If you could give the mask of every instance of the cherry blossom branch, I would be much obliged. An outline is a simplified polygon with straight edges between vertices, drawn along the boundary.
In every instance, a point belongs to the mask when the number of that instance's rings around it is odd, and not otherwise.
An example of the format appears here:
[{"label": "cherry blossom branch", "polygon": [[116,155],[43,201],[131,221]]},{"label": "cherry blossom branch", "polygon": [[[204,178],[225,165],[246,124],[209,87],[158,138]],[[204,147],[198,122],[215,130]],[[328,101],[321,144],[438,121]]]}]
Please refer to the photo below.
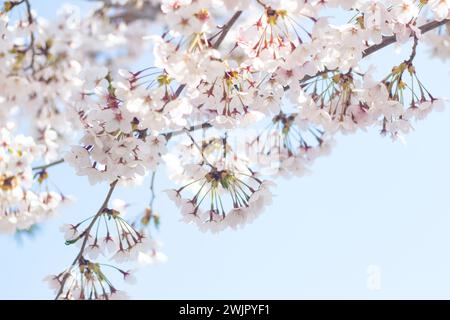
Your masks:
[{"label": "cherry blossom branch", "polygon": [[[9,1],[5,2],[4,6],[6,11],[8,12],[20,5],[25,4],[26,8],[28,25],[32,25],[34,22],[34,20],[32,12],[30,0],[20,0],[20,1],[13,2],[15,1]],[[30,37],[30,42],[28,46],[23,50],[20,51],[25,54],[29,51],[31,51],[31,61],[29,66],[24,69],[27,70],[34,70],[36,52],[35,45],[35,36],[33,31],[29,31],[31,32]]]},{"label": "cherry blossom branch", "polygon": [[[395,35],[387,37],[383,37],[383,41],[379,44],[373,45],[366,49],[363,54],[363,58],[364,58],[390,45],[396,42],[396,37]],[[449,22],[450,22],[450,18],[445,20],[439,21],[433,21],[425,24],[419,27],[419,28],[423,34],[435,29]],[[415,35],[411,35],[411,37],[413,36]]]},{"label": "cherry blossom branch", "polygon": [[191,132],[198,131],[198,130],[211,128],[213,126],[209,123],[202,123],[204,124],[195,125],[185,129],[179,130],[164,134],[164,135],[168,141],[169,140],[173,137],[178,136],[183,134],[187,131]]},{"label": "cherry blossom branch", "polygon": [[220,35],[218,39],[215,43],[213,47],[214,49],[218,49],[225,39],[227,35],[233,26],[242,14],[242,11],[237,11],[230,19],[221,29],[221,31]]},{"label": "cherry blossom branch", "polygon": [[[217,40],[213,46],[214,49],[218,49],[225,39],[232,27],[236,22],[238,20],[242,13],[242,11],[237,11],[230,19],[221,29],[220,35],[218,40]],[[185,88],[187,84],[181,84],[176,91],[174,95],[175,99],[179,97]]]},{"label": "cherry blossom branch", "polygon": [[[24,51],[24,52],[31,51],[31,61],[29,66],[24,69],[26,70],[30,70],[30,69],[34,72],[35,58],[36,54],[35,43],[35,36],[33,31],[31,31],[30,38],[30,42],[28,46]],[[30,25],[34,23],[34,19],[32,14],[30,1],[28,0],[22,0],[22,1],[17,4],[19,4],[24,3],[26,7],[28,23]]]},{"label": "cherry blossom branch", "polygon": [[109,190],[105,199],[101,206],[86,229],[82,233],[81,237],[84,237],[80,250],[76,257],[71,265],[68,270],[64,271],[65,273],[64,277],[60,284],[60,288],[55,298],[55,300],[59,298],[62,293],[64,289],[65,284],[69,276],[72,269],[83,256],[88,240],[89,240],[90,232],[92,228],[100,217],[104,212],[108,205],[114,191],[117,186],[119,180],[117,179],[111,183]]},{"label": "cherry blossom branch", "polygon": [[[366,49],[363,54],[362,59],[363,59],[384,48],[396,42],[396,36],[383,37],[383,41],[379,44],[373,45]],[[446,20],[438,21],[433,21],[425,24],[420,27],[419,28],[423,34],[433,30],[449,22],[450,22],[450,18]],[[319,72],[315,75],[311,76],[305,76],[299,83],[303,83],[318,76],[331,72],[335,71],[337,70],[333,70],[326,69],[323,71]],[[414,37],[416,42],[418,39],[414,33],[409,37]],[[415,50],[413,52],[415,57]]]}]

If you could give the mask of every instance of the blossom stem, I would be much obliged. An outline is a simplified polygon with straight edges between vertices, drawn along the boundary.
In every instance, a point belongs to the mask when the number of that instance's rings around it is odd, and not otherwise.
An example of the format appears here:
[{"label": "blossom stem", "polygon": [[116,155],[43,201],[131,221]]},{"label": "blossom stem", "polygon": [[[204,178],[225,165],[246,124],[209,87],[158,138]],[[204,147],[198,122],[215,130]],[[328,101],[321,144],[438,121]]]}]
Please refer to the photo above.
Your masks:
[{"label": "blossom stem", "polygon": [[203,148],[198,145],[198,144],[192,136],[188,130],[185,130],[186,133],[192,142],[195,147],[197,148],[206,164],[210,166],[212,168],[214,168],[214,166],[212,165],[204,154],[204,152]]},{"label": "blossom stem", "polygon": [[63,159],[61,159],[54,162],[44,165],[32,168],[33,171],[43,171],[51,167],[64,163],[66,161]]}]

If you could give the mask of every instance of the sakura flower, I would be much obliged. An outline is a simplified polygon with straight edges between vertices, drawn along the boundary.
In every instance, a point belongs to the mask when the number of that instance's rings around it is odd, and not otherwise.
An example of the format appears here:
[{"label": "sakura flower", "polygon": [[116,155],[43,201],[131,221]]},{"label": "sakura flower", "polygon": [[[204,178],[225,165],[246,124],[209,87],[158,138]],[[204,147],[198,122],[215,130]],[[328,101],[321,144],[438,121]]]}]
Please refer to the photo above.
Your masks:
[{"label": "sakura flower", "polygon": [[48,275],[42,280],[48,283],[48,285],[52,290],[57,291],[59,290],[61,285],[59,280],[57,276],[52,275]]},{"label": "sakura flower", "polygon": [[120,249],[112,256],[112,260],[113,260],[118,263],[122,263],[128,261],[130,258],[130,253],[126,250],[122,248],[118,248]]},{"label": "sakura flower", "polygon": [[132,270],[124,271],[120,270],[124,278],[124,281],[130,284],[136,284],[137,282],[136,278],[134,274],[134,270]]},{"label": "sakura flower", "polygon": [[70,241],[76,239],[79,234],[77,227],[71,224],[65,224],[60,227],[60,231],[64,233],[64,239]]},{"label": "sakura flower", "polygon": [[96,88],[97,87],[102,87],[104,88],[108,86],[108,83],[106,79],[105,79],[109,71],[106,67],[96,67],[96,66],[88,69],[84,71],[81,75],[81,77],[84,81],[84,86],[85,90],[92,90]]},{"label": "sakura flower", "polygon": [[132,130],[132,126],[131,121],[132,123],[133,118],[130,114],[124,111],[106,110],[102,116],[106,122],[105,129],[109,132],[114,132],[118,130],[125,133],[130,133]]},{"label": "sakura flower", "polygon": [[413,1],[409,0],[402,0],[399,4],[395,5],[393,9],[393,13],[399,23],[405,24],[410,23],[412,19],[416,18],[419,12],[419,8],[417,6]]},{"label": "sakura flower", "polygon": [[149,253],[145,253],[143,252],[139,253],[138,261],[140,264],[145,266],[148,265],[156,264],[161,263],[165,263],[168,259],[166,255],[161,252],[157,251],[153,251]]},{"label": "sakura flower", "polygon": [[85,251],[86,255],[87,256],[92,259],[95,260],[97,259],[102,252],[101,242],[96,238],[92,242],[88,243]]},{"label": "sakura flower", "polygon": [[129,296],[123,291],[116,290],[109,296],[109,300],[128,300],[129,298]]},{"label": "sakura flower", "polygon": [[448,17],[450,13],[450,1],[448,0],[432,0],[428,2],[430,3],[429,4],[438,21],[448,18]]}]

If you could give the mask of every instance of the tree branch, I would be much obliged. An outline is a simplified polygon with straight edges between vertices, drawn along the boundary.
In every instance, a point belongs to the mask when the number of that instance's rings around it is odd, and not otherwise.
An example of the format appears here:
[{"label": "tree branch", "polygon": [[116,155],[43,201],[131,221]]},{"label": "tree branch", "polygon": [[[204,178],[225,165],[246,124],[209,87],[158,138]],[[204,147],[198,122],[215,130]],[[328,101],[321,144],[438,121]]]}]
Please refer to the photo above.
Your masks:
[{"label": "tree branch", "polygon": [[62,293],[64,289],[65,284],[69,276],[72,269],[82,257],[84,253],[87,243],[89,239],[91,229],[104,212],[108,205],[114,191],[117,185],[119,180],[118,179],[111,183],[110,188],[106,197],[104,201],[89,225],[82,233],[83,241],[79,252],[71,265],[68,270],[64,271],[64,275],[63,279],[60,284],[60,288],[55,298],[55,300],[59,298]]},{"label": "tree branch", "polygon": [[204,124],[195,125],[185,129],[179,130],[164,134],[164,135],[168,141],[169,140],[173,137],[181,135],[186,133],[186,131],[193,132],[198,130],[211,128],[213,126],[209,123],[202,123]]},{"label": "tree branch", "polygon": [[[390,45],[396,42],[396,37],[395,35],[387,37],[383,37],[383,41],[379,44],[373,45],[368,48],[364,51],[363,58],[364,58]],[[433,21],[425,24],[418,28],[421,30],[422,34],[424,34],[445,24],[449,22],[450,22],[450,18],[445,20],[439,21]],[[413,36],[412,34],[411,37]]]},{"label": "tree branch", "polygon": [[237,11],[231,18],[222,28],[220,35],[218,39],[215,43],[213,47],[214,49],[218,49],[222,43],[225,39],[232,27],[236,22],[242,14],[242,11]]}]

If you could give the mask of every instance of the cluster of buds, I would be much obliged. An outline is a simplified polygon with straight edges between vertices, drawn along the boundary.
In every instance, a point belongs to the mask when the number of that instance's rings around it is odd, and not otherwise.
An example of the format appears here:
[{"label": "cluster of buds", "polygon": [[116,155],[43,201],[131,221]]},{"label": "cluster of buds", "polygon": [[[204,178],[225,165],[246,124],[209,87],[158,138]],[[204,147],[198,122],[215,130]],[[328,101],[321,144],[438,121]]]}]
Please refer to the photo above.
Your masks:
[{"label": "cluster of buds", "polygon": [[317,128],[309,126],[309,123],[301,120],[296,113],[286,114],[282,112],[273,118],[269,126],[248,143],[248,155],[256,154],[256,158],[251,160],[256,162],[261,169],[261,173],[289,178],[293,176],[300,176],[307,173],[314,160],[321,156],[329,154],[334,141],[324,132]]},{"label": "cluster of buds", "polygon": [[56,291],[58,299],[69,300],[122,300],[128,298],[125,292],[117,290],[104,272],[104,268],[112,269],[118,272],[123,276],[124,280],[130,283],[134,283],[135,279],[131,271],[124,271],[113,266],[96,263],[80,257],[77,267],[69,271],[65,271],[58,275],[45,277],[45,281],[48,282],[50,287]]}]

